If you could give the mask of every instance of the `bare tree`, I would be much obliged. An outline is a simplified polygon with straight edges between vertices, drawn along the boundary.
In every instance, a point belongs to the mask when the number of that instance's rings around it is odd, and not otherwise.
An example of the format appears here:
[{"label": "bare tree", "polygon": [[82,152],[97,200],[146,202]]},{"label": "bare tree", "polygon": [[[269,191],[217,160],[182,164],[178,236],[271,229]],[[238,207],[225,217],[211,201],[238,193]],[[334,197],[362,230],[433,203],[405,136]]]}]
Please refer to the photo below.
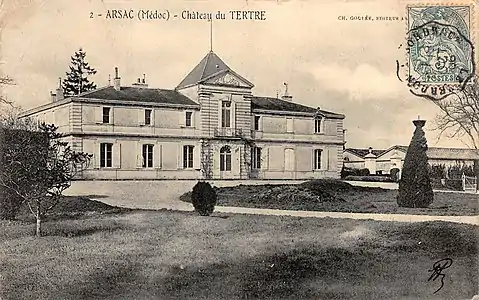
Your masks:
[{"label": "bare tree", "polygon": [[38,132],[18,129],[4,131],[2,143],[4,144],[2,156],[2,171],[0,175],[0,186],[8,190],[20,198],[28,207],[35,218],[37,223],[36,232],[37,237],[42,235],[41,225],[46,213],[54,207],[63,197],[63,192],[71,186],[71,182],[77,173],[87,168],[90,162],[92,155],[86,153],[73,151],[64,139],[62,134],[57,132],[57,128],[53,125],[40,124]]},{"label": "bare tree", "polygon": [[439,138],[444,134],[450,138],[457,138],[462,140],[469,148],[479,149],[479,76],[476,76],[472,78],[470,83],[466,84],[463,90],[455,92],[448,97],[442,100],[433,102],[440,108],[440,112],[436,117],[435,121],[436,129],[440,131]]}]

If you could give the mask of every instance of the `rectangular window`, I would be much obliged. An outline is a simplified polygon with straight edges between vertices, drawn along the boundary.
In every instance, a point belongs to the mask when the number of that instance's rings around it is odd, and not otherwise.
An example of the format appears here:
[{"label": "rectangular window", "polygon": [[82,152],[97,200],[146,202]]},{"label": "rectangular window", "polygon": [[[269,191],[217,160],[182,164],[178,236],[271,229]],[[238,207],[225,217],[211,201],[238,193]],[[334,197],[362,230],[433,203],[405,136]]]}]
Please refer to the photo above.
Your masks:
[{"label": "rectangular window", "polygon": [[222,114],[221,118],[222,124],[222,128],[227,128],[231,127],[231,102],[229,101],[223,101],[222,104]]},{"label": "rectangular window", "polygon": [[144,116],[145,125],[151,125],[151,118],[152,110],[148,109],[146,109],[145,112],[145,118]]},{"label": "rectangular window", "polygon": [[144,144],[142,147],[143,167],[146,168],[152,168],[153,166],[153,149],[154,145],[148,144]]},{"label": "rectangular window", "polygon": [[100,146],[100,167],[104,168],[105,167],[112,167],[112,148],[113,144],[109,143],[101,143]]},{"label": "rectangular window", "polygon": [[252,168],[255,169],[261,169],[261,148],[257,147],[253,147],[252,150]]},{"label": "rectangular window", "polygon": [[291,133],[293,132],[293,119],[291,118],[287,118],[286,121],[286,132]]},{"label": "rectangular window", "polygon": [[315,133],[321,133],[321,125],[322,119],[320,118],[316,118],[314,121],[315,129]]},{"label": "rectangular window", "polygon": [[321,158],[322,150],[320,149],[315,149],[314,152],[314,169],[316,170],[320,170],[321,168]]},{"label": "rectangular window", "polygon": [[185,145],[184,147],[183,145],[183,167],[186,168],[193,168],[193,154],[194,146],[189,145]]},{"label": "rectangular window", "polygon": [[185,123],[186,127],[191,127],[192,125],[192,112],[186,112],[186,118]]},{"label": "rectangular window", "polygon": [[255,116],[254,119],[254,130],[258,131],[260,127],[260,116]]},{"label": "rectangular window", "polygon": [[112,110],[108,107],[103,107],[102,121],[105,125],[106,124],[110,123],[110,110]]}]

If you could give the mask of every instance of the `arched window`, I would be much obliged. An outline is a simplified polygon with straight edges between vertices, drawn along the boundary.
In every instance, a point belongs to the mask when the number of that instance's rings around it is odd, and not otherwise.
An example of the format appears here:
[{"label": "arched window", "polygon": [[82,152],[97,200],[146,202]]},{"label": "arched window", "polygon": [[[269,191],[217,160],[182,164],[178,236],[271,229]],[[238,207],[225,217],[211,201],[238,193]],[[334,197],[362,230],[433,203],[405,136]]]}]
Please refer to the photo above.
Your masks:
[{"label": "arched window", "polygon": [[220,171],[231,171],[231,149],[228,145],[224,146],[220,149]]}]

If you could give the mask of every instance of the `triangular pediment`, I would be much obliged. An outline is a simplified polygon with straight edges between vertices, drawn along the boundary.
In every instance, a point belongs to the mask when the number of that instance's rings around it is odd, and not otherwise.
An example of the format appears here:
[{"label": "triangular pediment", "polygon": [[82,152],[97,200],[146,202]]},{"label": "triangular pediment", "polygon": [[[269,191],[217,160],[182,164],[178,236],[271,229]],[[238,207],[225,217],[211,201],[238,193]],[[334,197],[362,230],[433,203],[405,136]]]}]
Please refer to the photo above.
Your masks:
[{"label": "triangular pediment", "polygon": [[202,81],[202,83],[207,84],[227,86],[247,88],[251,88],[254,86],[250,82],[231,70],[224,70],[210,76]]}]

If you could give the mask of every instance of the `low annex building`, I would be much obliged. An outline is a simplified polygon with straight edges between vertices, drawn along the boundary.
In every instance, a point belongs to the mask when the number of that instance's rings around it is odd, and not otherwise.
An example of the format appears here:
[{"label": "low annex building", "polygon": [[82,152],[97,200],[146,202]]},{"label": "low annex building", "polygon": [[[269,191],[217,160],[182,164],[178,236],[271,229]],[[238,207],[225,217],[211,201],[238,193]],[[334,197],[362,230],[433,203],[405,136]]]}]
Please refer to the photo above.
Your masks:
[{"label": "low annex building", "polygon": [[252,94],[253,84],[227,66],[214,52],[210,51],[174,90],[148,87],[145,78],[129,86],[121,85],[118,67],[115,70],[115,77],[110,85],[72,97],[64,98],[60,86],[50,103],[26,111],[21,115],[57,125],[60,131],[65,133],[74,150],[87,152],[93,154],[92,165],[81,175],[86,179],[198,179],[202,178],[221,179],[301,179],[339,177],[343,159],[344,132],[343,127],[344,115],[302,105],[293,100],[292,96],[286,93],[283,97],[260,97]]},{"label": "low annex building", "polygon": [[[357,169],[368,168],[371,174],[390,174],[390,171],[395,168],[402,169],[408,146],[395,145],[387,149],[374,149],[370,147],[369,149],[349,148],[345,149],[343,154],[344,166]],[[474,166],[474,162],[479,163],[479,150],[475,149],[453,148],[429,147],[426,152],[429,164],[434,165],[439,165],[452,166],[457,165]]]}]

